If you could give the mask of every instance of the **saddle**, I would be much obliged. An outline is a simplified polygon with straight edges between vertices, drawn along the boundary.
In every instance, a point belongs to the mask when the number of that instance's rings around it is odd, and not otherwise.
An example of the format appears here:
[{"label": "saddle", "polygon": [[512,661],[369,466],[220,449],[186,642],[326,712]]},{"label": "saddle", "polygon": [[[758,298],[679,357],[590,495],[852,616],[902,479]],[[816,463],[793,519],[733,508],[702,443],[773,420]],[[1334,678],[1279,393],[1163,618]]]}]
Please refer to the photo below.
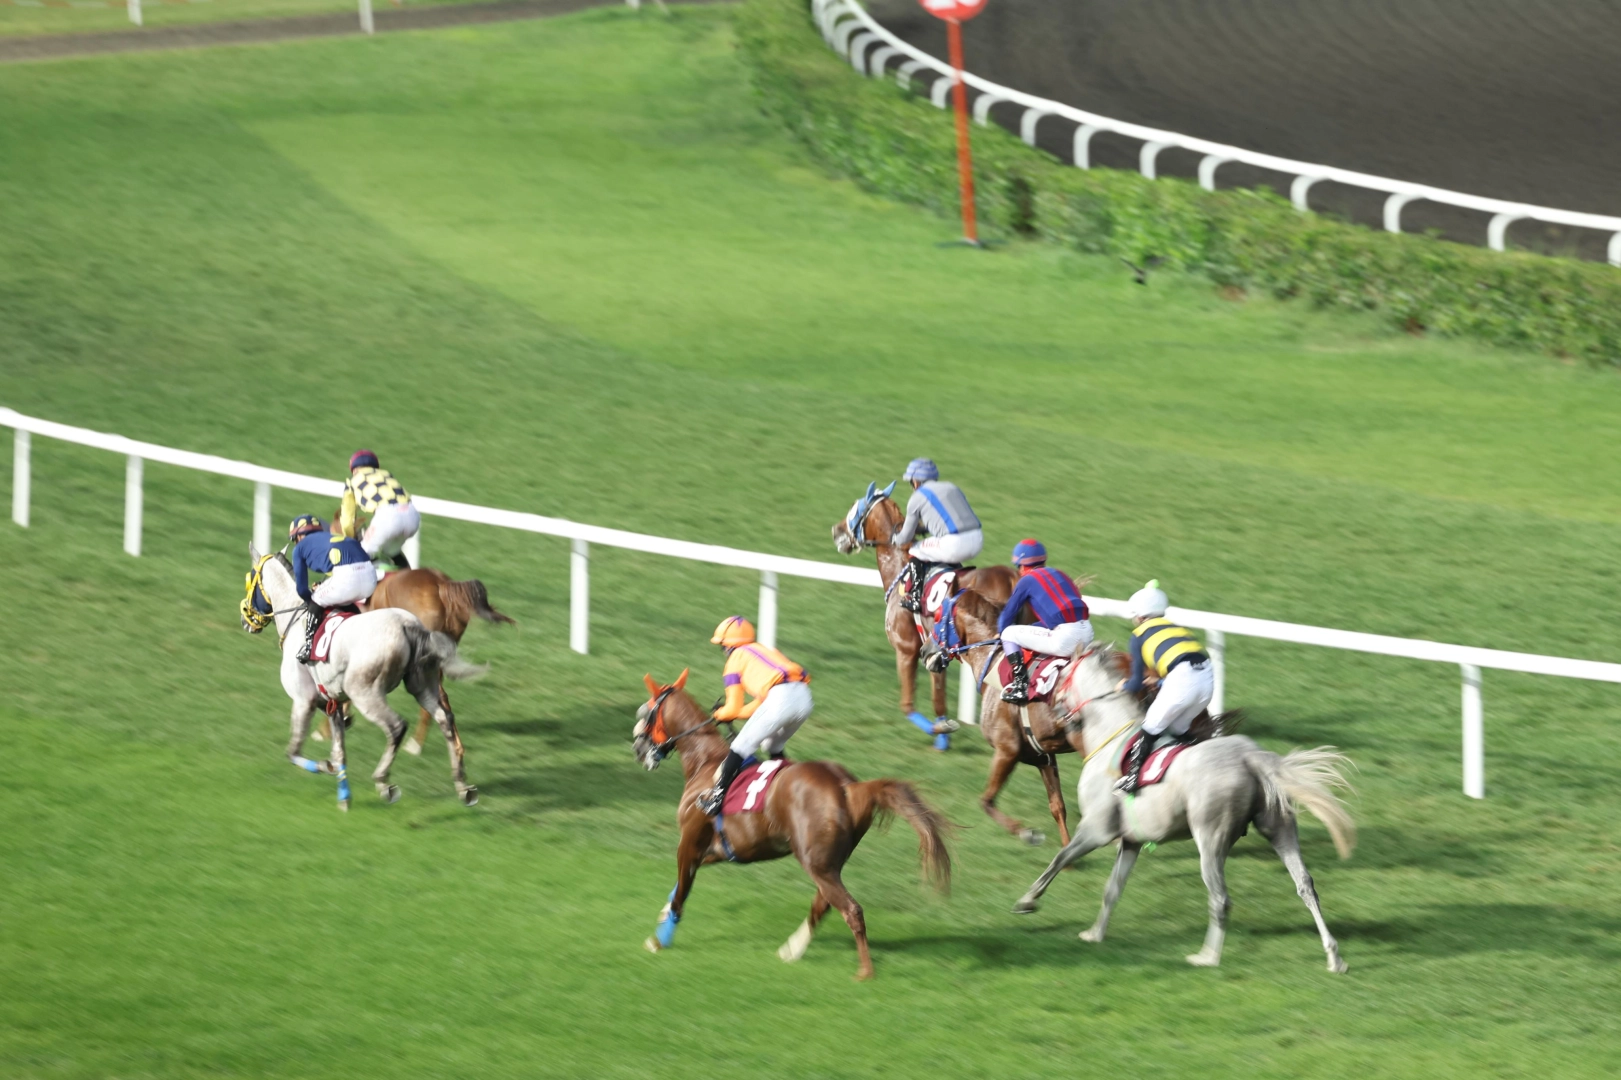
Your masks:
[{"label": "saddle", "polygon": [[[1190,747],[1217,737],[1232,734],[1246,716],[1241,709],[1213,715],[1207,710],[1202,711],[1190,725],[1188,733],[1180,737],[1160,736],[1161,744],[1156,746],[1142,765],[1138,785],[1139,789],[1160,782],[1179,753]],[[1139,731],[1125,741],[1120,758],[1121,763],[1128,759],[1145,735]]]},{"label": "saddle", "polygon": [[793,763],[785,758],[772,758],[762,761],[750,757],[727,789],[720,816],[763,811],[768,790],[779,774],[782,767]]},{"label": "saddle", "polygon": [[[1022,651],[1030,672],[1029,704],[1050,703],[1051,696],[1072,659],[1068,657],[1037,654],[1027,649]],[[1012,681],[1013,673],[1009,659],[1004,655],[999,659],[997,672],[1000,685],[1005,687]]]},{"label": "saddle", "polygon": [[310,655],[310,664],[328,662],[331,646],[337,631],[344,621],[361,613],[355,605],[346,605],[326,610],[315,630]]}]

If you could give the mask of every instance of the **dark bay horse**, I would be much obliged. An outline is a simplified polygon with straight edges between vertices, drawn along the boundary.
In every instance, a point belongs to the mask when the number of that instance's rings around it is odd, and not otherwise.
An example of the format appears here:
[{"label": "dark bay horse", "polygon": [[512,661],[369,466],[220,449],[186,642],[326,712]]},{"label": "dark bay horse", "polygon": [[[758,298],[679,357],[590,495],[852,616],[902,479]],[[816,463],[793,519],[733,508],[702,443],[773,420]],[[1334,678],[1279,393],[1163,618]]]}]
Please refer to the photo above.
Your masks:
[{"label": "dark bay horse", "polygon": [[[492,607],[489,602],[486,588],[480,580],[454,581],[441,571],[429,567],[388,573],[380,582],[366,605],[367,610],[394,608],[412,612],[428,630],[444,633],[458,644],[474,616],[493,623],[516,624],[514,620]],[[404,741],[403,750],[414,755],[421,755],[432,716],[423,708],[414,736]],[[321,735],[330,738],[330,722],[322,720]],[[448,707],[448,700],[441,687],[441,702]]]},{"label": "dark bay horse", "polygon": [[[874,821],[898,813],[917,831],[923,868],[943,893],[950,887],[950,856],[944,839],[951,825],[905,782],[888,778],[862,782],[836,762],[814,761],[784,764],[766,793],[763,811],[726,816],[725,837],[735,861],[745,863],[795,856],[818,889],[808,917],[777,952],[787,963],[802,959],[817,925],[830,908],[837,908],[851,929],[859,954],[858,981],[874,974],[862,909],[841,881],[841,870]],[[661,686],[644,675],[651,698],[638,709],[632,745],[639,762],[650,772],[672,751],[679,753],[686,782],[677,809],[680,837],[677,853],[678,881],[661,916],[658,934],[645,942],[653,953],[669,947],[699,867],[728,859],[712,818],[696,807],[696,794],[712,785],[715,768],[729,750],[710,717],[684,689],[688,674],[685,670],[672,685]]]},{"label": "dark bay horse", "polygon": [[[888,542],[905,519],[903,511],[890,497],[889,490],[870,485],[866,494],[853,505],[848,515],[831,528],[835,545],[840,554],[850,554],[864,548],[874,548],[886,595],[885,632],[896,654],[896,664],[901,690],[901,710],[913,723],[930,720],[915,710],[917,669],[922,645],[912,614],[900,606],[900,589],[895,582],[908,563],[909,547],[894,547]],[[1009,598],[1018,576],[1010,566],[998,565],[967,570],[958,576],[958,589],[972,589],[999,606]],[[931,673],[933,716],[947,716],[947,682],[945,673]]]}]

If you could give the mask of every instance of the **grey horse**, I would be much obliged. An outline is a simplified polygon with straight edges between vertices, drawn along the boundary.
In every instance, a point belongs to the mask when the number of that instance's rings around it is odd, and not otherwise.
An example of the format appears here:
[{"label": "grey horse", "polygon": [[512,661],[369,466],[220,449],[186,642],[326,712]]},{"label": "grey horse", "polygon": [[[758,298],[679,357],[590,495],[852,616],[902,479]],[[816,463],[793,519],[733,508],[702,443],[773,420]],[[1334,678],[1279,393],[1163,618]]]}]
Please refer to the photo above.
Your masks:
[{"label": "grey horse", "polygon": [[1174,761],[1163,780],[1128,798],[1114,791],[1126,737],[1139,726],[1145,712],[1135,696],[1115,692],[1124,657],[1106,645],[1085,651],[1072,663],[1055,696],[1059,708],[1079,726],[1085,763],[1077,788],[1082,817],[1075,834],[1012,910],[1016,913],[1034,913],[1044,892],[1064,868],[1094,849],[1119,840],[1119,850],[1096,923],[1079,935],[1084,942],[1103,942],[1110,916],[1144,844],[1192,838],[1199,848],[1202,877],[1209,893],[1209,923],[1203,949],[1185,959],[1193,966],[1219,965],[1231,903],[1224,881],[1224,863],[1231,848],[1251,824],[1271,842],[1317,925],[1330,972],[1343,973],[1348,969],[1323,918],[1313,882],[1301,858],[1296,823],[1297,806],[1313,813],[1328,829],[1341,858],[1348,858],[1355,845],[1355,825],[1332,789],[1346,784],[1341,770],[1351,762],[1332,747],[1293,751],[1280,757],[1241,735],[1218,737],[1186,749]]},{"label": "grey horse", "polygon": [[442,633],[430,631],[412,614],[401,609],[379,609],[351,617],[334,633],[328,661],[310,666],[295,660],[306,616],[288,560],[280,552],[263,557],[250,545],[253,568],[247,578],[247,597],[242,606],[244,629],[257,634],[273,617],[282,653],[281,684],[293,703],[288,758],[306,771],[333,773],[339,777],[338,807],[347,811],[349,804],[343,724],[332,724],[331,760],[323,764],[302,757],[301,751],[323,691],[333,700],[348,701],[386,733],[387,745],[372,777],[378,795],[387,803],[397,801],[400,789],[389,782],[390,769],[407,730],[406,722],[388,706],[387,694],[401,683],[439,725],[447,741],[454,782],[462,804],[472,806],[477,802],[477,789],[467,783],[463,750],[453,715],[440,691],[440,677],[473,678],[487,670],[459,658],[454,640]]}]

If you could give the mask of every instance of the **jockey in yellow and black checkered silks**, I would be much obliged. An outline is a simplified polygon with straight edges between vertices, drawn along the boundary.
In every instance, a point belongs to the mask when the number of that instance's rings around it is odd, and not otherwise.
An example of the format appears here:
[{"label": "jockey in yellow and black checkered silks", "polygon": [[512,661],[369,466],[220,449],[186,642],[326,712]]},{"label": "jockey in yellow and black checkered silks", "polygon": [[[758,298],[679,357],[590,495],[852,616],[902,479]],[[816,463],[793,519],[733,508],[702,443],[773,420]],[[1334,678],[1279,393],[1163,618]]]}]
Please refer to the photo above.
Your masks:
[{"label": "jockey in yellow and black checkered silks", "polygon": [[375,453],[369,450],[359,450],[350,458],[350,475],[347,479],[336,532],[342,536],[358,540],[361,531],[360,514],[373,515],[384,505],[405,505],[410,503],[410,496],[390,472],[381,468]]}]

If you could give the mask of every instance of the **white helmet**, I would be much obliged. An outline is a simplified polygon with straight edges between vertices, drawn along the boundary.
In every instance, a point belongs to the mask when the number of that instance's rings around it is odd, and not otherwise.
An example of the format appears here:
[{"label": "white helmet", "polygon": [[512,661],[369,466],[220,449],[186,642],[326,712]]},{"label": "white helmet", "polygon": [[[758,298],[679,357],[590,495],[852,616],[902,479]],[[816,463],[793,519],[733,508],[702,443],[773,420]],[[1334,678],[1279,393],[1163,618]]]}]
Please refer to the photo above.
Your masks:
[{"label": "white helmet", "polygon": [[1129,614],[1134,618],[1143,618],[1163,616],[1168,606],[1168,598],[1156,579],[1148,582],[1144,587],[1133,594],[1128,601]]}]

